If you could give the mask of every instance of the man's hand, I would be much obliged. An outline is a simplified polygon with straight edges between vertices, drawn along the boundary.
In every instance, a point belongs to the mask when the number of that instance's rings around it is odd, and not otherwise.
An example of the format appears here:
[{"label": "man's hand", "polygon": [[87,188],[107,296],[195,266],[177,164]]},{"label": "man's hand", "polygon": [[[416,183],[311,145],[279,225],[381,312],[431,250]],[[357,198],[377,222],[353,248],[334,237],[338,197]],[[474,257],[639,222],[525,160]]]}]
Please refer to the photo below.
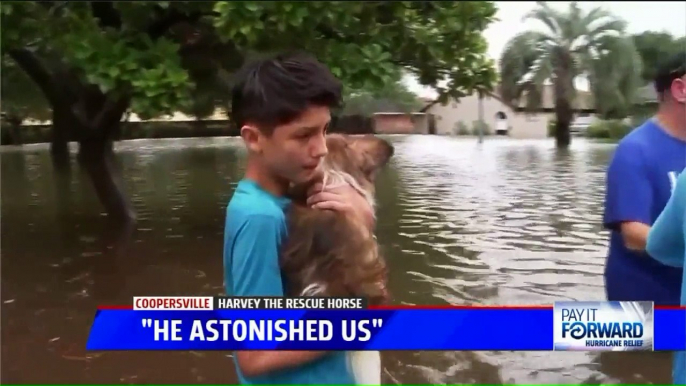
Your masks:
[{"label": "man's hand", "polygon": [[373,210],[365,198],[356,190],[351,186],[347,184],[333,187],[322,190],[322,183],[316,183],[308,192],[308,197],[307,204],[318,209],[327,209],[349,214],[356,216],[364,221],[371,230],[374,226],[374,215]]},{"label": "man's hand", "polygon": [[620,224],[621,233],[626,247],[631,250],[638,251],[644,251],[646,247],[647,239],[650,228],[647,224],[636,222],[625,222]]}]

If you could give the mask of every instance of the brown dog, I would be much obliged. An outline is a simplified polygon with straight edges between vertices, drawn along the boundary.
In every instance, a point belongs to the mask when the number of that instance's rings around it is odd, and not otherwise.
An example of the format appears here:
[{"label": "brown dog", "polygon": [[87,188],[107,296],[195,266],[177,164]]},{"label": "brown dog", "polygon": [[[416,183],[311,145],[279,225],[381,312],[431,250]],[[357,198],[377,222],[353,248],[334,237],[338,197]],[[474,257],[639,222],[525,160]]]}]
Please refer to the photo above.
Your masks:
[{"label": "brown dog", "polygon": [[[375,237],[362,220],[356,216],[327,210],[313,209],[306,205],[306,190],[318,180],[313,180],[310,184],[294,187],[291,192],[292,204],[287,214],[288,236],[283,248],[281,258],[281,267],[285,277],[288,296],[316,296],[365,297],[371,305],[382,304],[388,301],[386,286],[386,265],[379,253]],[[351,136],[332,134],[327,136],[328,153],[319,166],[324,187],[347,183],[360,192],[374,209],[375,179],[381,168],[386,165],[394,151],[392,145],[385,140],[372,136]]]}]

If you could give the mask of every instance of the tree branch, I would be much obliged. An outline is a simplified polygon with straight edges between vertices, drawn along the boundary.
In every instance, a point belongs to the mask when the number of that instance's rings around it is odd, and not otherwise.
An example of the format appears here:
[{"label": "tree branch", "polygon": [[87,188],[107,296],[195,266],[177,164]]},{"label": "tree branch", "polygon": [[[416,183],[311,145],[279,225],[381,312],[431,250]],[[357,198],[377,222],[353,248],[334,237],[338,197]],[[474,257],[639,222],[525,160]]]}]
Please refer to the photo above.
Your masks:
[{"label": "tree branch", "polygon": [[56,84],[52,75],[48,70],[46,65],[32,52],[25,48],[20,49],[13,49],[8,51],[9,56],[12,58],[43,92],[50,103],[54,106],[61,104],[62,100],[57,89]]},{"label": "tree branch", "polygon": [[130,98],[127,94],[118,98],[107,97],[106,101],[101,109],[92,121],[93,127],[104,129],[102,134],[104,138],[108,138],[112,131],[121,120],[121,118],[128,108],[130,102]]},{"label": "tree branch", "polygon": [[193,23],[198,21],[204,16],[213,16],[218,15],[214,12],[194,12],[189,14],[185,14],[173,9],[166,14],[166,15],[152,23],[147,29],[148,36],[153,40],[162,37],[172,27],[177,24],[182,22]]},{"label": "tree branch", "polygon": [[432,107],[438,103],[438,99],[436,99],[432,101],[419,110],[419,112],[424,113],[426,112]]},{"label": "tree branch", "polygon": [[93,17],[99,20],[99,25],[104,28],[106,27],[115,28],[118,30],[122,28],[122,21],[121,16],[118,10],[114,7],[113,2],[91,2],[91,10]]}]

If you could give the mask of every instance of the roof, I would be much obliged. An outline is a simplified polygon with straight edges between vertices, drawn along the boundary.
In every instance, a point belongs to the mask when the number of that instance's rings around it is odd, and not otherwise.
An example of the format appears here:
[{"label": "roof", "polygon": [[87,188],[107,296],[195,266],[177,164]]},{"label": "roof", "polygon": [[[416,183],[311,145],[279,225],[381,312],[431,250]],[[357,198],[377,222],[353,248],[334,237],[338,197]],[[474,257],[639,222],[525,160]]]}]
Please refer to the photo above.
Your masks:
[{"label": "roof", "polygon": [[[593,95],[591,92],[581,90],[577,90],[575,99],[573,102],[573,108],[576,110],[595,110]],[[546,110],[550,110],[555,108],[555,104],[554,85],[545,85],[543,90],[542,101],[540,108]],[[522,97],[517,109],[524,109],[526,106],[526,99]]]},{"label": "roof", "polygon": [[382,116],[395,116],[414,115],[426,115],[426,113],[420,112],[376,112],[372,114],[375,116],[379,115]]},{"label": "roof", "polygon": [[[589,110],[594,111],[595,109],[592,92],[577,90],[574,105],[574,110]],[[553,85],[545,85],[542,98],[542,105],[537,110],[554,110],[555,106]],[[526,105],[526,100],[521,97],[520,103],[516,106],[504,100],[501,95],[499,86],[497,86],[493,92],[487,92],[488,95],[498,100],[509,107],[513,110],[522,111]],[[422,98],[423,100],[427,101],[427,105],[424,110],[427,109],[436,102],[430,99]]]}]

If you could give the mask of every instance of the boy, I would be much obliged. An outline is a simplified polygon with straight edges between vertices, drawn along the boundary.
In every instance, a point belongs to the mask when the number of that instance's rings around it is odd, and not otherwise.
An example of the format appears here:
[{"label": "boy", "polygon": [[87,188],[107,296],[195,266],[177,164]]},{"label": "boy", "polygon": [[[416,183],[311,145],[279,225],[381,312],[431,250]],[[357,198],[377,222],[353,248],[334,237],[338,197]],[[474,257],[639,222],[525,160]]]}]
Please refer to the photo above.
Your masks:
[{"label": "boy", "polygon": [[[248,158],[245,176],[239,183],[227,208],[224,242],[224,271],[226,291],[229,296],[284,296],[284,285],[279,266],[279,249],[287,232],[284,212],[290,201],[284,196],[290,183],[300,183],[314,178],[320,161],[327,153],[325,134],[330,121],[330,109],[340,103],[342,85],[326,67],[312,58],[301,55],[289,55],[255,62],[240,70],[232,94],[232,117],[240,129],[241,136],[248,150]],[[352,374],[348,368],[344,352],[278,351],[244,351],[236,353],[235,361],[240,382],[244,384],[354,384]],[[322,209],[353,211],[363,199],[353,188],[344,186],[336,191],[320,192],[309,197],[308,203]],[[357,209],[356,214],[370,215],[362,212]]]}]

